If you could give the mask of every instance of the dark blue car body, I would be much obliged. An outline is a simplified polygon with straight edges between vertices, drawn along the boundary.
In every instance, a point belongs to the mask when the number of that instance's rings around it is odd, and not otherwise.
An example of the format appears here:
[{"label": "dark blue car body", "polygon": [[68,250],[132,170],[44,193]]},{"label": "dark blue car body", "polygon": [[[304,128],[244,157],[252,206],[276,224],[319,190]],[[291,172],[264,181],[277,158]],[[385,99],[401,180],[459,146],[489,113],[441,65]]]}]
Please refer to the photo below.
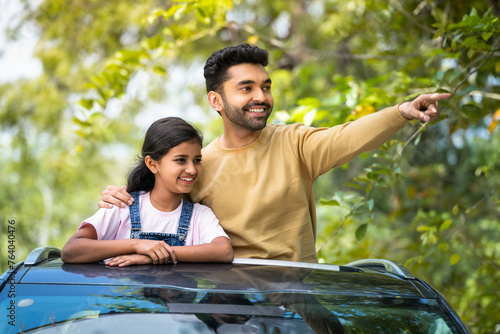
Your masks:
[{"label": "dark blue car body", "polygon": [[176,265],[149,265],[120,268],[106,266],[102,263],[86,264],[64,264],[60,258],[60,251],[52,247],[35,249],[25,261],[8,270],[1,277],[0,299],[3,319],[0,323],[1,333],[236,333],[469,333],[463,322],[441,295],[427,283],[415,277],[399,263],[385,260],[365,260],[342,266],[266,260],[236,259],[232,264],[216,263],[180,263]]}]

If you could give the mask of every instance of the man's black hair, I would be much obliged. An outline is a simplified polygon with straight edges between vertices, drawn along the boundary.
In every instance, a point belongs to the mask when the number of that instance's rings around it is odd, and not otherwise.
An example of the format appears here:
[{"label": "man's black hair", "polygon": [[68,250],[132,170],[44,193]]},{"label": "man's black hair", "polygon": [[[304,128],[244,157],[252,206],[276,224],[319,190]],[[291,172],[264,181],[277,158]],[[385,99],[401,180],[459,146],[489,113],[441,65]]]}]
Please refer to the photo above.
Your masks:
[{"label": "man's black hair", "polygon": [[227,69],[232,66],[243,63],[260,64],[265,67],[268,63],[268,53],[267,51],[256,46],[245,43],[234,46],[228,46],[215,52],[208,58],[204,67],[204,75],[206,82],[207,93],[211,91],[220,92],[223,83],[228,80]]}]

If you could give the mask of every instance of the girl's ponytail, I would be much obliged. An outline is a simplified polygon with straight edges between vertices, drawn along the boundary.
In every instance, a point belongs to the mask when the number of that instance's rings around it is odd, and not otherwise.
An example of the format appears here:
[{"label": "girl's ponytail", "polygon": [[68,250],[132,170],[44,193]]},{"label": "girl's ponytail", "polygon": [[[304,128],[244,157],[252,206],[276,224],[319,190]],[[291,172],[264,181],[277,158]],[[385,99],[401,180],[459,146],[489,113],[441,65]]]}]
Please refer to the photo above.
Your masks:
[{"label": "girl's ponytail", "polygon": [[140,158],[139,162],[135,165],[131,171],[128,176],[127,183],[127,191],[130,193],[136,191],[141,191],[148,192],[152,190],[154,186],[155,180],[154,174],[149,170],[145,163],[144,158]]}]

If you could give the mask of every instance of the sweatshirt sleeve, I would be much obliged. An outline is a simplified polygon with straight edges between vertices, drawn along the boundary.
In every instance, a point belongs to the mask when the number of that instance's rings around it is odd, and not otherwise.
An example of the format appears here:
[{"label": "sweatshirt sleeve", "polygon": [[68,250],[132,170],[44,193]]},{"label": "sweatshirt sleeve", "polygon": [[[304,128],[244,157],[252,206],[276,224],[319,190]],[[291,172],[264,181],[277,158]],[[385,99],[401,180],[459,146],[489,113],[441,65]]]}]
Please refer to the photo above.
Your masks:
[{"label": "sweatshirt sleeve", "polygon": [[216,238],[222,236],[230,239],[219,223],[219,221],[213,212],[210,208],[204,205],[199,204],[195,204],[195,208],[193,212],[192,222],[193,226],[192,233],[193,231],[192,242],[193,245],[210,243]]},{"label": "sweatshirt sleeve", "polygon": [[409,121],[401,115],[396,105],[362,117],[357,120],[329,128],[314,128],[302,126],[296,128],[298,135],[294,133],[296,149],[298,158],[308,172],[312,180],[314,180],[331,169],[342,165],[350,161],[355,157],[360,154],[368,151],[377,149],[407,124]]}]

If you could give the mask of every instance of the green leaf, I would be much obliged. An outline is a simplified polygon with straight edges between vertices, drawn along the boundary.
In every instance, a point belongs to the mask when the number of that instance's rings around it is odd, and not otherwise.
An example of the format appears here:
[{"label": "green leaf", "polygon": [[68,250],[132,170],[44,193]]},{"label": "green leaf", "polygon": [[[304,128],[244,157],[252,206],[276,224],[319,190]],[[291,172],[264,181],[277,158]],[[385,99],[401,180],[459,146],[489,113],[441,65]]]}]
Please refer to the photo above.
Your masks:
[{"label": "green leaf", "polygon": [[448,242],[442,242],[438,244],[438,247],[441,252],[445,252],[449,250],[450,246]]},{"label": "green leaf", "polygon": [[182,10],[182,7],[186,6],[183,4],[176,4],[172,6],[171,6],[164,15],[163,15],[165,19],[167,19],[172,16],[173,16],[180,10]]},{"label": "green leaf", "polygon": [[196,6],[195,11],[197,17],[199,21],[205,24],[209,24],[211,20],[210,19],[209,14],[208,16],[205,10],[205,9],[199,6]]},{"label": "green leaf", "polygon": [[481,114],[481,110],[477,105],[471,104],[466,104],[460,107],[460,111],[466,114]]},{"label": "green leaf", "polygon": [[456,254],[453,254],[450,258],[450,264],[453,266],[457,264],[460,260],[461,259],[460,255]]},{"label": "green leaf", "polygon": [[463,35],[463,33],[461,33],[456,36],[454,38],[451,43],[451,45],[453,48],[457,45],[456,44],[458,41]]},{"label": "green leaf", "polygon": [[490,176],[489,175],[490,169],[490,167],[486,166],[480,166],[476,168],[474,175],[477,177],[479,177],[483,175],[486,177]]},{"label": "green leaf", "polygon": [[464,96],[468,94],[472,91],[477,89],[478,88],[474,86],[470,86],[465,89],[461,90],[458,95],[459,96]]},{"label": "green leaf", "polygon": [[386,168],[382,168],[377,170],[374,172],[375,174],[392,175],[392,171],[390,169]]},{"label": "green leaf", "polygon": [[419,232],[430,231],[431,228],[429,226],[425,225],[421,225],[417,227],[417,231]]},{"label": "green leaf", "polygon": [[183,4],[179,6],[179,7],[175,12],[175,13],[173,16],[176,21],[178,21],[184,17],[189,11],[189,7],[191,7],[187,4]]},{"label": "green leaf", "polygon": [[321,198],[319,202],[321,205],[328,206],[340,206],[340,202],[334,199],[328,200],[322,199]]},{"label": "green leaf", "polygon": [[388,185],[385,179],[383,178],[379,180],[374,184],[379,188],[388,188]]},{"label": "green leaf", "polygon": [[467,53],[467,57],[470,58],[472,58],[476,52],[474,49],[469,49]]},{"label": "green leaf", "polygon": [[163,37],[159,35],[156,35],[152,37],[147,39],[145,44],[147,48],[147,49],[154,50],[158,48],[162,45],[163,41]]},{"label": "green leaf", "polygon": [[76,117],[73,117],[72,119],[73,123],[78,124],[80,126],[84,126],[88,125],[87,123],[83,121]]},{"label": "green leaf", "polygon": [[356,239],[359,241],[365,236],[368,226],[368,223],[367,225],[366,223],[359,226],[358,227],[355,232]]},{"label": "green leaf", "polygon": [[363,201],[355,203],[351,210],[353,213],[354,214],[359,214],[363,213],[367,211],[365,206],[365,202],[361,202]]},{"label": "green leaf", "polygon": [[431,244],[435,244],[437,243],[437,239],[438,239],[436,234],[432,232],[429,232],[428,237],[428,239]]},{"label": "green leaf", "polygon": [[443,80],[448,83],[451,83],[455,81],[457,77],[461,75],[462,74],[461,71],[459,71],[455,69],[449,69],[444,73],[444,77]]},{"label": "green leaf", "polygon": [[79,103],[81,105],[85,108],[90,110],[91,109],[92,109],[94,103],[94,99],[90,99],[82,98]]},{"label": "green leaf", "polygon": [[155,66],[154,68],[153,66],[153,71],[158,74],[163,75],[167,74],[166,73],[166,71],[164,67],[160,66]]},{"label": "green leaf", "polygon": [[95,123],[104,117],[102,113],[99,112],[95,112],[91,114],[87,121],[89,124],[93,124]]},{"label": "green leaf", "polygon": [[351,182],[348,182],[344,184],[347,186],[352,187],[357,189],[364,190],[364,187],[361,186],[355,183]]},{"label": "green leaf", "polygon": [[482,34],[482,38],[486,41],[488,41],[491,37],[493,34],[493,32],[483,32]]},{"label": "green leaf", "polygon": [[440,226],[440,231],[446,230],[447,229],[451,226],[452,222],[452,220],[450,219],[448,219],[444,221],[443,222]]},{"label": "green leaf", "polygon": [[368,207],[370,211],[373,211],[374,207],[374,200],[372,199],[371,198],[368,202]]}]

